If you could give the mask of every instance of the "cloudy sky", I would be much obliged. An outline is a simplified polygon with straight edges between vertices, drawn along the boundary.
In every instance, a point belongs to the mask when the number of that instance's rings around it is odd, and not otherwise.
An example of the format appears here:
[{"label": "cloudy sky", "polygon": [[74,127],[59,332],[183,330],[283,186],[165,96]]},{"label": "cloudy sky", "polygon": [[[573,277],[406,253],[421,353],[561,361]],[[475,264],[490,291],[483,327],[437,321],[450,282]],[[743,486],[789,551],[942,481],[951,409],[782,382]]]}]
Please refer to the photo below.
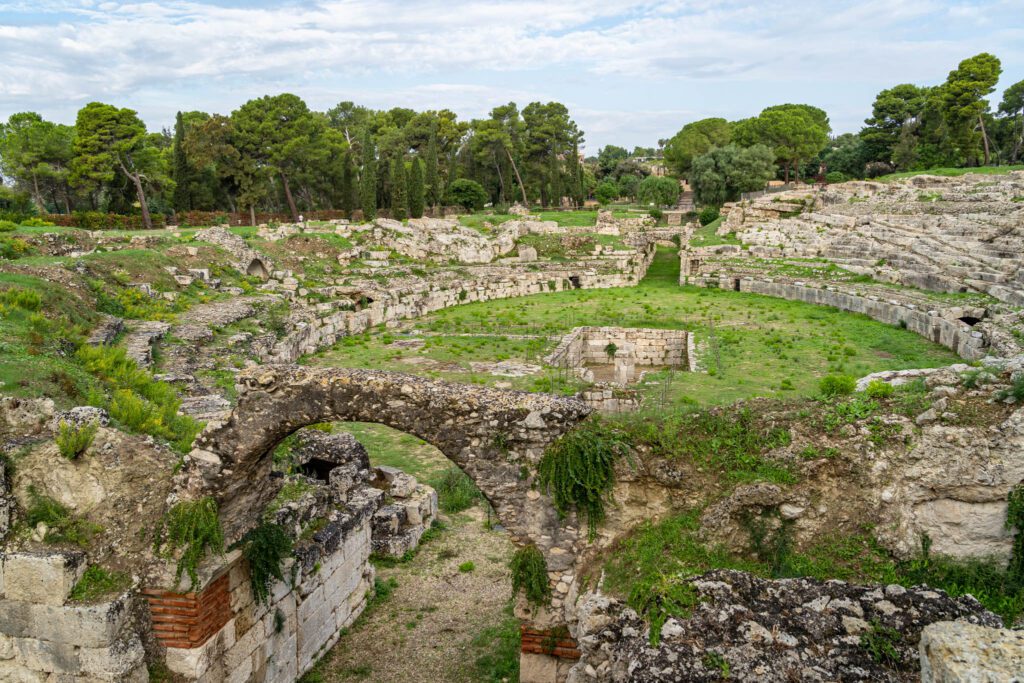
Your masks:
[{"label": "cloudy sky", "polygon": [[451,108],[464,117],[479,117],[502,102],[563,101],[586,133],[589,153],[605,144],[652,145],[691,120],[714,115],[733,119],[753,115],[769,104],[801,101],[827,109],[837,132],[857,131],[879,89],[901,82],[940,83],[959,60],[982,51],[994,52],[1004,63],[1000,89],[1024,78],[1024,0],[771,0],[599,0],[311,0],[267,2],[241,0],[145,2],[30,0],[0,1],[0,118],[27,109],[70,124],[80,106],[95,99],[137,109],[152,130],[169,125],[179,108],[228,113],[251,97],[293,91],[318,110],[348,99],[371,107]]}]

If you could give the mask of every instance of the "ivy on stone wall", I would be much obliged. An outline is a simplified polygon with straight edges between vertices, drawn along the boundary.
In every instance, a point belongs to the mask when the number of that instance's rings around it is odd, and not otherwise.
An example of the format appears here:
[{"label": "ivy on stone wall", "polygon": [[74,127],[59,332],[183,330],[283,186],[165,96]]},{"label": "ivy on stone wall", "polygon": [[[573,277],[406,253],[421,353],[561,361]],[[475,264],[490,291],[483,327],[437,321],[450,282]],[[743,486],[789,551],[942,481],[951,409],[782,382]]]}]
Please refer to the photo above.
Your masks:
[{"label": "ivy on stone wall", "polygon": [[232,545],[231,549],[240,548],[249,565],[251,590],[255,601],[260,604],[265,604],[269,601],[270,589],[274,579],[284,581],[282,564],[291,555],[293,547],[292,540],[280,525],[265,522],[246,533],[241,539]]},{"label": "ivy on stone wall", "polygon": [[547,603],[551,596],[551,589],[548,579],[546,562],[540,550],[535,545],[528,545],[517,550],[514,554],[510,563],[513,585],[513,596],[518,595],[520,590],[524,591],[527,600],[534,605],[542,605]]},{"label": "ivy on stone wall", "polygon": [[211,496],[196,500],[182,501],[176,504],[168,511],[156,536],[153,550],[159,554],[165,545],[168,553],[172,554],[181,549],[182,553],[176,566],[175,583],[179,582],[183,573],[187,573],[190,579],[190,590],[194,588],[198,582],[197,566],[207,552],[223,553],[224,541],[222,529],[219,521],[217,504]]}]

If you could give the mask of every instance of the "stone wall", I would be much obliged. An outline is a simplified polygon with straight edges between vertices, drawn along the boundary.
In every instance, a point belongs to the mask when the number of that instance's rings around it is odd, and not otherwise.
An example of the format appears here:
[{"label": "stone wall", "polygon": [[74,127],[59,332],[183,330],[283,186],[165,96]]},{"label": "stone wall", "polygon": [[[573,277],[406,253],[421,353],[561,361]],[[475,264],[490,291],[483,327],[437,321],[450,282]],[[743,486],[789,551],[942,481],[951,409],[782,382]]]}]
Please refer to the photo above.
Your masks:
[{"label": "stone wall", "polygon": [[0,554],[0,680],[25,682],[68,680],[84,683],[116,682],[121,683],[143,682],[148,680],[143,644],[136,632],[137,597],[131,592],[100,604],[76,604],[68,600],[71,590],[86,570],[86,558],[82,552],[50,552],[46,553],[13,552]]},{"label": "stone wall", "polygon": [[[352,624],[365,608],[367,596],[373,585],[374,568],[368,561],[371,550],[371,517],[374,505],[369,504],[331,523],[314,535],[314,543],[305,546],[285,570],[285,576],[294,576],[294,583],[275,581],[266,605],[254,601],[248,565],[237,552],[231,553],[194,594],[192,612],[180,608],[175,617],[185,629],[207,611],[213,611],[226,621],[218,630],[196,645],[167,637],[168,630],[156,631],[166,646],[166,661],[168,668],[188,681],[290,683],[309,670],[322,654],[336,643],[340,630]],[[152,591],[146,595],[154,612],[166,611],[169,605],[182,605],[188,596]]]},{"label": "stone wall", "polygon": [[839,286],[815,282],[784,282],[761,278],[724,274],[716,277],[698,276],[688,278],[688,283],[701,287],[711,287],[758,294],[837,308],[846,311],[863,314],[880,322],[903,327],[952,350],[966,360],[978,360],[990,353],[989,340],[984,333],[945,311],[935,309],[925,310],[900,302],[898,298],[883,299],[876,294],[862,295],[852,291],[844,291]]},{"label": "stone wall", "polygon": [[484,267],[473,270],[470,278],[456,284],[436,285],[425,283],[407,289],[384,293],[384,298],[375,301],[358,311],[350,310],[351,300],[344,300],[345,308],[339,308],[341,301],[332,312],[330,304],[324,316],[307,322],[278,342],[263,362],[284,363],[294,362],[303,355],[331,346],[343,337],[358,334],[378,325],[396,323],[401,320],[417,318],[436,311],[467,303],[479,302],[575,289],[592,289],[635,286],[644,276],[654,256],[655,245],[651,242],[639,250],[617,259],[618,272],[601,272],[597,262],[587,262],[572,268],[557,267],[533,271],[525,268]]},{"label": "stone wall", "polygon": [[565,336],[556,348],[544,359],[545,363],[557,367],[578,367],[588,364],[609,364],[606,349],[610,343],[620,348],[630,346],[633,350],[633,359],[637,365],[678,367],[693,370],[691,358],[692,341],[688,331],[642,328],[599,327],[586,326],[575,328]]}]

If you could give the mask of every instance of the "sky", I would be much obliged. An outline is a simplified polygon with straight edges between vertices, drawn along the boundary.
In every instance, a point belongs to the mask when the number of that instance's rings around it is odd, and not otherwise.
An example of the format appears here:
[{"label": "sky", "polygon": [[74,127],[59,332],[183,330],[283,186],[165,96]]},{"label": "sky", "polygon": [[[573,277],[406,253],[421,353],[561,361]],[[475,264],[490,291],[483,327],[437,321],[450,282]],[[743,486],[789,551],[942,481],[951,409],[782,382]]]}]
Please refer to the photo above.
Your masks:
[{"label": "sky", "polygon": [[374,108],[452,109],[463,118],[481,117],[506,102],[561,101],[585,133],[588,154],[607,144],[654,146],[690,121],[711,116],[737,119],[755,115],[764,107],[789,102],[808,103],[827,110],[835,133],[858,131],[878,90],[900,83],[937,84],[964,58],[987,50],[1002,59],[1003,74],[993,100],[998,103],[1002,89],[1024,78],[1024,0],[814,0],[758,2],[738,0],[497,0],[303,0],[292,2],[201,0],[158,2],[0,0],[0,120],[18,111],[35,111],[49,119],[72,124],[77,110],[92,100],[136,109],[152,131],[173,125],[176,110],[198,110],[228,114],[250,98],[290,91],[302,97],[312,109],[325,110],[345,99]]}]

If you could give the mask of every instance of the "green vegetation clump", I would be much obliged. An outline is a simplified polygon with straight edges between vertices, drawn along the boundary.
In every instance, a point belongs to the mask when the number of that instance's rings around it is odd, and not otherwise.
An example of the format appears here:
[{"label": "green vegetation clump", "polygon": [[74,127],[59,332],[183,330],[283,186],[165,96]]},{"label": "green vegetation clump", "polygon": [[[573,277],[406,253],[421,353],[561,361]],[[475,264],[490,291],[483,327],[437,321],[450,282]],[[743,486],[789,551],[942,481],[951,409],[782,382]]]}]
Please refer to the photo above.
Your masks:
[{"label": "green vegetation clump", "polygon": [[70,460],[76,459],[87,451],[94,441],[99,425],[95,420],[83,425],[78,426],[62,420],[59,425],[59,431],[56,437],[56,444],[61,455]]},{"label": "green vegetation clump", "polygon": [[514,615],[511,604],[506,608],[503,620],[498,625],[485,628],[470,643],[480,654],[475,661],[477,676],[474,680],[484,683],[506,683],[519,680],[519,666],[521,645],[520,622]]},{"label": "green vegetation clump", "polygon": [[248,532],[238,541],[232,545],[230,549],[242,548],[242,553],[249,565],[251,590],[257,604],[267,604],[274,579],[284,581],[282,564],[292,553],[293,541],[280,525],[269,523],[263,523]]},{"label": "green vegetation clump", "polygon": [[856,388],[856,379],[848,375],[829,375],[822,378],[819,383],[819,391],[822,396],[828,398],[844,395],[852,394]]},{"label": "green vegetation clump", "polygon": [[718,208],[714,206],[708,206],[701,209],[698,215],[698,220],[701,226],[706,226],[719,219],[720,213]]},{"label": "green vegetation clump", "polygon": [[896,647],[902,637],[899,631],[883,625],[876,619],[871,621],[871,629],[860,635],[860,646],[868,651],[873,660],[877,663],[890,666],[898,663],[900,659],[899,651]]},{"label": "green vegetation clump", "polygon": [[467,561],[459,564],[458,568],[459,572],[466,573],[471,572],[475,570],[475,563],[472,561]]},{"label": "green vegetation clump", "polygon": [[1024,586],[1024,482],[1013,488],[1008,495],[1008,503],[1006,528],[1011,531],[1015,530],[1011,558],[1008,570],[1011,576],[1019,585]]},{"label": "green vegetation clump", "polygon": [[743,483],[760,480],[780,483],[795,483],[796,476],[787,465],[764,458],[764,452],[788,445],[792,437],[786,428],[772,424],[762,424],[748,407],[734,412],[707,409],[698,411],[684,410],[673,413],[644,414],[640,413],[615,417],[615,423],[634,447],[643,444],[649,447],[651,457],[688,458],[700,465],[711,468],[728,482]]},{"label": "green vegetation clump", "polygon": [[865,390],[866,395],[871,398],[887,398],[891,396],[895,393],[895,387],[889,383],[879,380],[870,381]]},{"label": "green vegetation clump", "polygon": [[614,466],[617,459],[628,453],[628,446],[623,435],[598,418],[592,418],[549,445],[537,467],[539,485],[552,494],[556,509],[563,516],[573,507],[586,519],[591,540],[595,535],[597,526],[605,517],[604,504],[614,482]]},{"label": "green vegetation clump", "polygon": [[461,512],[470,508],[477,504],[482,497],[480,492],[470,477],[457,466],[452,465],[438,478],[431,483],[438,496],[438,504],[442,511],[451,514]]},{"label": "green vegetation clump", "polygon": [[65,506],[53,498],[40,492],[32,484],[28,488],[28,505],[26,511],[26,523],[35,529],[41,522],[47,526],[47,532],[43,540],[48,543],[60,544],[65,543],[86,547],[95,535],[103,531],[103,527],[76,516]]},{"label": "green vegetation clump", "polygon": [[1024,401],[1024,374],[1021,374],[1012,380],[1011,385],[1007,388],[999,391],[996,395],[997,400],[1001,400],[1015,402],[1019,402]]},{"label": "green vegetation clump", "polygon": [[70,593],[70,600],[78,602],[92,602],[109,595],[122,592],[131,585],[131,577],[124,572],[110,571],[99,565],[90,565]]},{"label": "green vegetation clump", "polygon": [[190,589],[195,587],[198,581],[197,567],[199,563],[208,552],[222,554],[224,549],[224,538],[218,515],[217,503],[211,497],[205,497],[197,500],[183,501],[176,504],[167,512],[157,533],[153,549],[159,554],[165,545],[169,554],[182,551],[176,567],[175,582],[179,582],[184,573],[188,574],[190,581]]},{"label": "green vegetation clump", "polygon": [[523,591],[528,601],[532,604],[539,606],[546,604],[551,598],[551,589],[548,578],[546,562],[541,551],[534,544],[517,549],[510,562],[513,586],[512,588],[514,596]]}]

